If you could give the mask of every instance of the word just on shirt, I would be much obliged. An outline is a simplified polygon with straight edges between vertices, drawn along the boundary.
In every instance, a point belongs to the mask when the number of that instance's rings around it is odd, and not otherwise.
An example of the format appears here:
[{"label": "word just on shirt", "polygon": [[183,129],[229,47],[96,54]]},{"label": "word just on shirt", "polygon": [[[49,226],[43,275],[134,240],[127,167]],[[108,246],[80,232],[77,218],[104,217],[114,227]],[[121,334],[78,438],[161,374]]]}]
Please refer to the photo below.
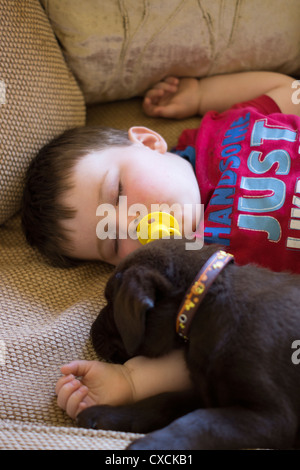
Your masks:
[{"label": "word just on shirt", "polygon": [[[235,120],[225,134],[225,138],[222,143],[221,160],[219,166],[222,176],[210,202],[211,206],[220,206],[210,213],[205,229],[205,242],[210,243],[221,243],[226,246],[230,245],[230,239],[225,236],[230,235],[231,229],[233,205],[237,175],[236,171],[239,167],[241,162],[239,154],[242,149],[241,143],[245,138],[250,122],[250,112],[247,112],[244,117]],[[265,232],[269,241],[278,242],[281,237],[281,225],[273,213],[282,207],[286,199],[286,184],[281,178],[262,176],[241,176],[240,188],[249,191],[246,197],[238,197],[238,220],[237,224],[240,229]],[[286,149],[278,148],[270,151],[264,155],[262,151],[256,150],[250,151],[247,161],[248,170],[255,175],[263,175],[270,170],[273,165],[277,165],[275,175],[288,175],[291,168],[291,156]],[[285,127],[268,127],[268,118],[255,121],[252,130],[250,142],[251,147],[258,147],[268,140],[296,142],[298,132]],[[300,178],[296,181],[294,194],[290,211],[289,229],[300,230]],[[291,249],[300,249],[300,239],[289,235],[286,240],[286,248]],[[223,227],[209,227],[209,221],[219,223]],[[265,196],[257,195],[257,191],[264,192]],[[297,152],[300,153],[300,145]]]}]

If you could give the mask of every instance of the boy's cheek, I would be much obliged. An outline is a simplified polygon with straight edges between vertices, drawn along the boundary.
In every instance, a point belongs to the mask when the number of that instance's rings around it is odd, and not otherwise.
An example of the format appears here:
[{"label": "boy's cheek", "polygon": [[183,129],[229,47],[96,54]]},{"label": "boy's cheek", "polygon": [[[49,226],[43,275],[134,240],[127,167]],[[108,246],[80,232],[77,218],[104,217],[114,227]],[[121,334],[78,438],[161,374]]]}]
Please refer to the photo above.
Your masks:
[{"label": "boy's cheek", "polygon": [[134,251],[142,246],[138,240],[136,239],[132,239],[128,237],[126,240],[120,241],[119,242],[120,246],[119,253],[120,260],[124,258],[130,253]]}]

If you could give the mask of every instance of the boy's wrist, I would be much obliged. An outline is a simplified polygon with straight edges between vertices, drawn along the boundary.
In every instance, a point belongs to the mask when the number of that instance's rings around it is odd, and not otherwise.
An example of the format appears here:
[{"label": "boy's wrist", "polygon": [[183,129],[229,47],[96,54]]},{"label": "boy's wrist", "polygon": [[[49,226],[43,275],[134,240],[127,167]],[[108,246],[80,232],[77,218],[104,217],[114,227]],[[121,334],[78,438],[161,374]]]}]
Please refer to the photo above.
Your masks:
[{"label": "boy's wrist", "polygon": [[126,370],[127,378],[130,383],[134,402],[164,392],[184,390],[191,388],[190,376],[186,365],[183,350],[175,350],[163,356],[152,358],[141,356],[137,356],[130,359],[124,364]]},{"label": "boy's wrist", "polygon": [[203,77],[202,79],[198,79],[198,87],[197,106],[197,114],[201,116],[203,116],[204,115],[206,111],[204,108],[203,102],[204,92],[204,86]]},{"label": "boy's wrist", "polygon": [[135,402],[139,400],[136,389],[134,381],[134,377],[131,376],[134,375],[134,366],[133,368],[131,364],[132,360],[131,358],[130,360],[124,363],[121,367],[122,374],[123,374],[125,379],[128,384],[130,392],[130,398],[128,398],[128,403],[130,403]]}]

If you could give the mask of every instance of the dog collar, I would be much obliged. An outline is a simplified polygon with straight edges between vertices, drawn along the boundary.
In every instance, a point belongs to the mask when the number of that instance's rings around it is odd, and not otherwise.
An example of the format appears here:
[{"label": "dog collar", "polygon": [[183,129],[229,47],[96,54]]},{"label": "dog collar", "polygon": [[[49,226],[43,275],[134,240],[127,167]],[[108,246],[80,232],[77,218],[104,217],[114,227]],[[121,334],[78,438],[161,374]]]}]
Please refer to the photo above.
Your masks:
[{"label": "dog collar", "polygon": [[188,341],[188,331],[194,315],[202,302],[210,287],[224,267],[229,263],[234,261],[234,256],[221,250],[220,250],[213,254],[208,260],[198,273],[186,294],[184,299],[180,306],[176,320],[176,331],[184,340]]}]

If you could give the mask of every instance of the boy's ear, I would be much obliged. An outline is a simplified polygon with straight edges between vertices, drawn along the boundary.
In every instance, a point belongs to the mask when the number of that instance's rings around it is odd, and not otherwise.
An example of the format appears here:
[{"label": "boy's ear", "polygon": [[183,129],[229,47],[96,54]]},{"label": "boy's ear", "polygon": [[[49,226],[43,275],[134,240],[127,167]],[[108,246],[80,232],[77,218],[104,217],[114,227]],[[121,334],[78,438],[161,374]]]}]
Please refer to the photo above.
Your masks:
[{"label": "boy's ear", "polygon": [[139,126],[140,127],[131,127],[128,132],[128,137],[131,142],[141,144],[145,146],[150,148],[150,149],[158,151],[160,153],[165,153],[167,150],[167,144],[161,135],[152,130],[145,127]]}]

